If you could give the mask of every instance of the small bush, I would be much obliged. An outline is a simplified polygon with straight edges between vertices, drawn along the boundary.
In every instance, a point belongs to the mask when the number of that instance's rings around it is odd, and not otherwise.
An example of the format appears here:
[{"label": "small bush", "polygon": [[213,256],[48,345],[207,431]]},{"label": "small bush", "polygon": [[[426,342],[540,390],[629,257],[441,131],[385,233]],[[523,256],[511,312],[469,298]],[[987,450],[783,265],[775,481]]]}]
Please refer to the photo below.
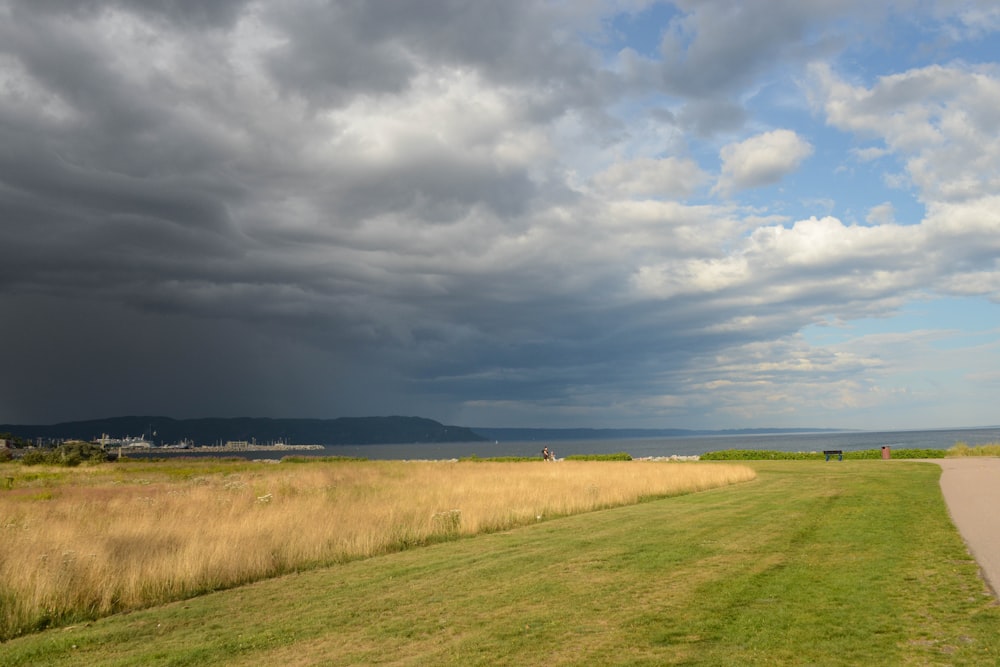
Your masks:
[{"label": "small bush", "polygon": [[[743,450],[731,449],[707,453],[700,456],[700,460],[730,461],[739,460],[825,460],[825,455],[821,452],[791,452],[771,450]],[[931,459],[944,458],[946,454],[945,450],[939,449],[928,449],[903,448],[891,450],[891,459]],[[865,449],[867,450],[843,451],[844,460],[867,460],[882,459],[881,449]]]},{"label": "small bush", "polygon": [[772,450],[761,450],[729,449],[701,454],[700,460],[728,461],[741,460],[813,460],[826,458],[820,453],[814,452],[788,452]]},{"label": "small bush", "polygon": [[24,465],[36,465],[48,463],[48,454],[47,452],[35,450],[36,451],[30,451],[26,453],[21,457],[20,462]]},{"label": "small bush", "polygon": [[292,455],[283,457],[280,460],[281,463],[319,463],[342,462],[363,462],[369,460],[364,457],[336,456],[314,456]]},{"label": "small bush", "polygon": [[513,462],[528,462],[541,460],[541,457],[508,456],[494,457],[480,457],[474,454],[468,457],[462,457],[458,459],[461,462],[502,462],[506,463]]},{"label": "small bush", "polygon": [[[890,456],[895,459],[919,459],[928,458],[932,459],[945,458],[946,454],[946,450],[925,448],[926,449],[909,448],[893,449]],[[866,450],[874,453],[880,456],[880,450]]]},{"label": "small bush", "polygon": [[99,446],[84,442],[69,442],[61,445],[51,450],[37,450],[26,453],[20,460],[23,465],[36,465],[43,464],[75,467],[85,462],[90,463],[100,463],[112,460],[112,455]]},{"label": "small bush", "polygon": [[578,461],[629,461],[633,460],[630,454],[623,452],[607,454],[572,455],[565,457],[565,460]]}]

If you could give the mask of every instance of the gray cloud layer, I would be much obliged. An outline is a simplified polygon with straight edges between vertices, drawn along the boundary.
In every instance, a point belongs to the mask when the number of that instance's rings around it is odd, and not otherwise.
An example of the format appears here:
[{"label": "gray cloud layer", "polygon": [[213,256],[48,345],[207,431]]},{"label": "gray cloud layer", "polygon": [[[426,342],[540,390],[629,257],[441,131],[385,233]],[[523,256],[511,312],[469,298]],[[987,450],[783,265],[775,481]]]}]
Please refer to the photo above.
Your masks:
[{"label": "gray cloud layer", "polygon": [[[664,32],[661,61],[602,55],[579,36],[600,30],[604,7],[505,1],[489,7],[453,0],[418,2],[12,2],[0,2],[0,288],[2,363],[9,381],[0,388],[0,421],[47,421],[118,414],[325,416],[408,413],[467,423],[717,425],[760,418],[752,388],[764,386],[804,414],[838,402],[829,396],[869,391],[870,373],[882,364],[869,354],[812,349],[796,335],[806,325],[886,312],[933,286],[950,293],[996,295],[997,223],[992,200],[1000,151],[996,151],[995,70],[915,69],[916,93],[899,78],[860,88],[806,62],[833,49],[838,31],[820,30],[858,8],[857,2],[777,3],[766,11],[736,2],[676,3],[682,13]],[[900,157],[929,214],[921,225],[856,228],[831,218],[791,222],[710,198],[712,178],[726,194],[774,182],[809,158],[810,140],[787,130],[755,131],[738,97],[759,75],[792,69],[809,81],[812,103],[837,129],[878,140]],[[679,128],[692,127],[721,150],[722,170],[713,177],[693,159]],[[940,144],[918,133],[948,132],[949,108],[975,110],[959,119],[981,139]],[[636,124],[626,107],[657,88],[674,108]],[[979,161],[955,175],[942,172],[972,155]],[[621,156],[652,138],[657,149]],[[951,230],[956,213],[968,215],[968,226]],[[923,118],[924,102],[943,112]],[[690,114],[707,103],[714,114]]]}]

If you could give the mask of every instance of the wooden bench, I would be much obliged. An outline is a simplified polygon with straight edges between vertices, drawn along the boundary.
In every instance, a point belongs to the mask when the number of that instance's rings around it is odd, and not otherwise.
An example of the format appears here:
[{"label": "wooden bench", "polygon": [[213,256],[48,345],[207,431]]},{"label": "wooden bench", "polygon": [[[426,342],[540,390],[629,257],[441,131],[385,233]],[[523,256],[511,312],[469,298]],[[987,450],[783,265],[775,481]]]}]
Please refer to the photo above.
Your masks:
[{"label": "wooden bench", "polygon": [[830,460],[831,456],[837,456],[839,461],[843,461],[843,454],[842,450],[824,450],[823,452],[826,462]]}]

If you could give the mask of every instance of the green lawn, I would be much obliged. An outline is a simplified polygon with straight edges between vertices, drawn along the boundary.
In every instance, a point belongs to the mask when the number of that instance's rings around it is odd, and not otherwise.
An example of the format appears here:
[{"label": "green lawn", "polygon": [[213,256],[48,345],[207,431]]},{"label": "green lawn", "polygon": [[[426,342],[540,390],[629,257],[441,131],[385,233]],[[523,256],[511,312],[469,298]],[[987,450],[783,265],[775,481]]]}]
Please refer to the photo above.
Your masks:
[{"label": "green lawn", "polygon": [[1000,612],[949,519],[937,484],[941,469],[932,464],[901,461],[764,461],[747,463],[759,471],[759,479],[743,485],[545,522],[517,530],[455,541],[298,574],[67,629],[55,629],[0,644],[0,664],[7,665],[418,665],[756,665],[979,665],[1000,663]]}]

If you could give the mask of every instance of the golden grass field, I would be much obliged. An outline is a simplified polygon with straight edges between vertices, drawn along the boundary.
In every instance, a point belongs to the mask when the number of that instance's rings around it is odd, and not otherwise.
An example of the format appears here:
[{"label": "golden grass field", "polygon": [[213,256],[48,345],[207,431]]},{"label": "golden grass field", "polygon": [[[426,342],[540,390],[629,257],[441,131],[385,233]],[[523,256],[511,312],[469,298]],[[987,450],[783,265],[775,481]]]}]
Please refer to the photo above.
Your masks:
[{"label": "golden grass field", "polygon": [[506,529],[551,517],[634,503],[648,498],[682,494],[755,479],[754,470],[735,464],[628,462],[490,463],[474,462],[325,462],[269,464],[187,460],[155,463],[123,463],[67,469],[0,464],[0,473],[11,487],[0,491],[0,639],[53,625],[146,606],[306,568],[370,556],[438,540]]}]

